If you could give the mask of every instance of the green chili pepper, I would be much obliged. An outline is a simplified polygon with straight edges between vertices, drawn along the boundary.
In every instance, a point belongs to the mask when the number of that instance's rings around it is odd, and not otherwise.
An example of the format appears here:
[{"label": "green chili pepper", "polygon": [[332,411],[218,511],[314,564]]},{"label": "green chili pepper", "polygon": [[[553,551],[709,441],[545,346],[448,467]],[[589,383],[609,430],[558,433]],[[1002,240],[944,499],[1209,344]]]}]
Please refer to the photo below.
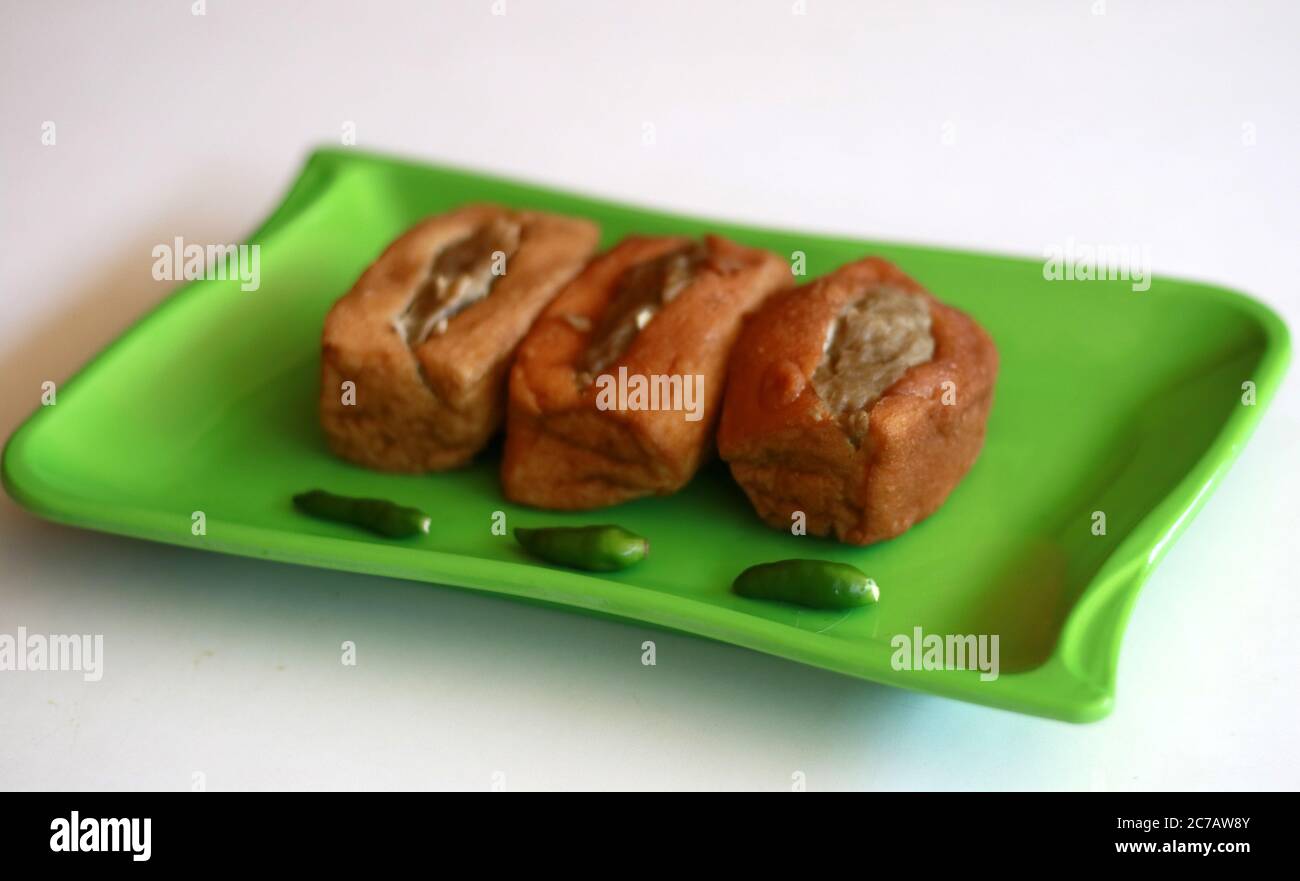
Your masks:
[{"label": "green chili pepper", "polygon": [[581,527],[519,528],[514,529],[516,540],[531,554],[546,561],[570,567],[595,571],[613,571],[625,568],[645,558],[649,551],[649,540],[613,524]]},{"label": "green chili pepper", "polygon": [[879,598],[879,590],[875,582],[852,565],[821,560],[791,559],[751,567],[742,572],[733,583],[733,592],[751,598],[782,601],[819,609],[847,609],[875,603]]},{"label": "green chili pepper", "polygon": [[405,507],[383,499],[357,498],[337,495],[321,490],[313,490],[293,496],[293,503],[299,511],[314,517],[351,524],[390,538],[403,538],[429,532],[431,518],[416,508]]}]

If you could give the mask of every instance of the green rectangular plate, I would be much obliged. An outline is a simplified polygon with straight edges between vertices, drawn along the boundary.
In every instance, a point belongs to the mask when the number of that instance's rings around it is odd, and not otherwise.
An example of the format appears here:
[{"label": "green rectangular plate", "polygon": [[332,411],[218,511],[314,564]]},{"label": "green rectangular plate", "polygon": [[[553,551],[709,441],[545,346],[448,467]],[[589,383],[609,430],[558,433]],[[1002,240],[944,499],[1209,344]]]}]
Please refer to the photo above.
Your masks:
[{"label": "green rectangular plate", "polygon": [[[1064,720],[1089,721],[1105,716],[1113,702],[1121,634],[1139,586],[1239,451],[1282,378],[1289,352],[1287,329],[1272,311],[1239,293],[1162,277],[1141,293],[1124,281],[1045,281],[1041,262],[758,229],[677,216],[478,175],[336,149],[313,154],[285,201],[251,240],[261,244],[262,288],[245,293],[231,280],[187,284],[89,364],[13,435],[4,451],[3,476],[8,492],[31,511],[64,523],[209,550],[458,586],[559,605],[704,636],[873,681]],[[602,224],[606,246],[625,235],[716,232],[785,256],[804,251],[810,278],[870,253],[889,257],[941,298],[973,314],[994,336],[1003,359],[985,450],[940,512],[893,541],[861,550],[762,526],[721,464],[710,464],[682,493],[583,515],[540,512],[508,504],[498,491],[496,447],[464,471],[419,477],[372,473],[330,457],[317,425],[318,337],[325,312],[390,240],[422,216],[479,200],[590,217]],[[872,575],[882,588],[879,605],[847,613],[811,611],[739,598],[728,591],[733,576],[750,564],[800,555],[852,562]],[[510,526],[615,521],[652,538],[648,561],[619,575],[595,576],[538,565],[490,528],[494,511],[504,511]],[[413,543],[393,543],[295,514],[289,496],[308,487],[385,497],[425,508],[434,515],[434,534]],[[927,634],[997,634],[1002,675],[983,682],[976,672],[895,670],[891,638],[919,627]],[[191,535],[191,513],[205,511],[207,535]],[[1092,534],[1096,511],[1106,513],[1106,535]],[[1255,383],[1255,405],[1242,402],[1245,382]]]}]

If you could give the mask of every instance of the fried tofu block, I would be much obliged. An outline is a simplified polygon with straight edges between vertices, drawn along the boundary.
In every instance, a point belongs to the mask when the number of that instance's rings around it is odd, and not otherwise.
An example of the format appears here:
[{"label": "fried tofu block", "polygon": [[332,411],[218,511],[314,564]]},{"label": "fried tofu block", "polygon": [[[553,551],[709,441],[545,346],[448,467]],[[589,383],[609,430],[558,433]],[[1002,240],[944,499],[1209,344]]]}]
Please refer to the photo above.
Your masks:
[{"label": "fried tofu block", "polygon": [[761,518],[776,529],[790,530],[796,512],[804,512],[808,532],[863,546],[897,536],[939,508],[979,455],[993,395],[998,359],[992,339],[971,317],[938,301],[890,263],[872,257],[847,265],[813,283],[776,294],[749,320],[733,352],[718,439],[719,451]]},{"label": "fried tofu block", "polygon": [[503,421],[506,378],[513,353],[538,314],[564,285],[578,273],[598,243],[598,227],[584,220],[533,212],[516,212],[489,205],[473,205],[422,221],[393,242],[328,313],[323,331],[320,417],[331,449],[339,456],[374,469],[415,473],[460,467],[485,445]]},{"label": "fried tofu block", "polygon": [[537,507],[572,510],[606,506],[646,496],[671,494],[686,484],[713,449],[713,437],[725,382],[725,366],[744,316],[790,278],[787,264],[775,255],[710,236],[701,241],[675,237],[631,237],[597,259],[556,298],[522,344],[511,374],[502,483],[508,499]]}]

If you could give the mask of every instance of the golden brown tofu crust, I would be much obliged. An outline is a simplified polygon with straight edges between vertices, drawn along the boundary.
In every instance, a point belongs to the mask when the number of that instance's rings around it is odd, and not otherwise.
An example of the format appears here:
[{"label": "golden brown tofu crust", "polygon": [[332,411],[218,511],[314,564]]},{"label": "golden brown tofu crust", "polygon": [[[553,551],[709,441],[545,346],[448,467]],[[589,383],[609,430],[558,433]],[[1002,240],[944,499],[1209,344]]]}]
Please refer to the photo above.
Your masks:
[{"label": "golden brown tofu crust", "polygon": [[[762,519],[773,527],[789,531],[796,511],[806,514],[808,532],[861,546],[895,537],[937,510],[972,465],[982,448],[999,360],[991,337],[969,316],[938,301],[888,261],[870,258],[844,266],[821,280],[774,295],[747,323],[733,352],[718,439],[719,451]],[[884,285],[904,290],[928,301],[935,349],[932,360],[910,368],[869,407],[868,431],[858,447],[818,395],[811,378],[822,359],[828,329],[848,305]]]},{"label": "golden brown tofu crust", "polygon": [[[328,314],[323,331],[320,416],[331,450],[342,457],[374,469],[415,473],[453,468],[466,463],[483,447],[503,421],[505,385],[512,356],[537,315],[583,265],[598,244],[598,226],[585,220],[533,212],[513,212],[493,205],[472,205],[421,222],[393,242]],[[445,329],[410,347],[395,323],[429,273],[435,254],[497,217],[520,224],[520,241],[488,296],[473,303],[450,319]],[[343,382],[355,382],[355,404],[344,404]]]},{"label": "golden brown tofu crust", "polygon": [[715,236],[704,239],[709,255],[690,283],[655,315],[618,359],[600,371],[615,376],[623,366],[629,376],[703,375],[702,418],[689,422],[681,411],[598,409],[595,384],[580,382],[583,359],[602,316],[614,297],[619,279],[632,267],[684,247],[691,240],[677,237],[630,237],[594,261],[549,306],[521,346],[511,374],[502,479],[505,495],[512,501],[542,508],[572,510],[609,506],[640,497],[671,494],[687,483],[710,453],[725,382],[726,363],[744,316],[789,279],[789,266],[773,253],[740,246]]}]

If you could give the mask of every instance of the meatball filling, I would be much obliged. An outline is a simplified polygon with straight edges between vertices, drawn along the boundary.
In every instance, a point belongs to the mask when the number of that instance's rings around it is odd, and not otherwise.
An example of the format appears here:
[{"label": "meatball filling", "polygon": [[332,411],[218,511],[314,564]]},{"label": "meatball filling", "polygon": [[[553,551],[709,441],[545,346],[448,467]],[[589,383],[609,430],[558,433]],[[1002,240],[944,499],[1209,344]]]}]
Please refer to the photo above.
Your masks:
[{"label": "meatball filling", "polygon": [[599,322],[578,371],[579,384],[584,386],[594,381],[595,377],[625,353],[641,330],[645,328],[660,310],[690,284],[699,268],[708,258],[708,250],[703,244],[692,242],[676,250],[628,268],[618,279],[614,295]]},{"label": "meatball filling", "polygon": [[926,299],[895,288],[881,288],[872,291],[847,306],[829,326],[823,349],[823,357],[813,376],[814,389],[855,445],[866,436],[871,405],[909,369],[933,359],[934,348],[929,307]]},{"label": "meatball filling", "polygon": [[410,347],[418,346],[431,336],[446,332],[450,320],[462,311],[490,294],[495,283],[505,272],[505,261],[518,249],[521,237],[521,227],[518,222],[504,218],[497,218],[480,226],[467,236],[443,247],[434,257],[428,275],[396,322],[397,328]]}]

